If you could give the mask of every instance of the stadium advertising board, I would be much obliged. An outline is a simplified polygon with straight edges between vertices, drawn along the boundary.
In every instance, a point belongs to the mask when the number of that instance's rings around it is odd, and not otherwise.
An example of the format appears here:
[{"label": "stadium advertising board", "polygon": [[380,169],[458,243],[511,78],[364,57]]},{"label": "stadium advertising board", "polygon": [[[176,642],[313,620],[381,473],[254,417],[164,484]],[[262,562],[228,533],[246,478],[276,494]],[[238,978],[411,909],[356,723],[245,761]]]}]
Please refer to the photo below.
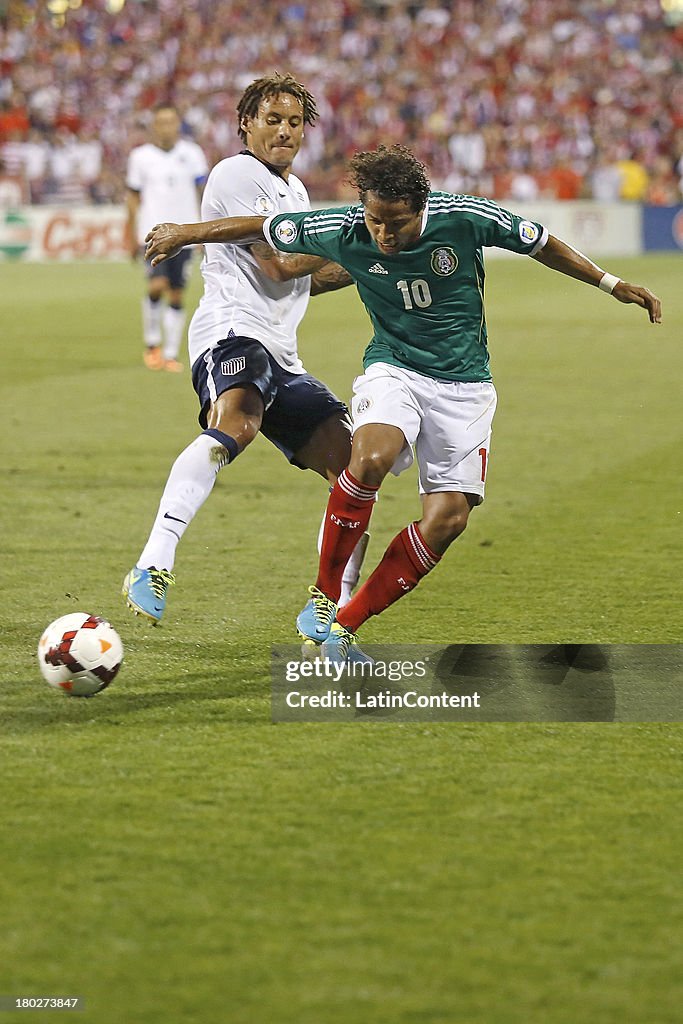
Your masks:
[{"label": "stadium advertising board", "polygon": [[[642,212],[639,204],[611,203],[597,203],[590,201],[569,201],[563,202],[541,201],[518,204],[512,199],[501,203],[512,211],[534,221],[544,224],[552,234],[568,242],[580,251],[595,256],[632,256],[642,253]],[[511,257],[515,254],[496,249],[491,249],[486,252],[487,257]]]},{"label": "stadium advertising board", "polygon": [[4,258],[29,261],[118,260],[127,258],[129,250],[127,242],[126,215],[123,207],[115,206],[62,207],[50,206],[34,206],[0,213],[0,253]]},{"label": "stadium advertising board", "polygon": [[653,250],[683,250],[683,205],[675,206],[647,206],[643,208],[643,246],[646,251]]}]

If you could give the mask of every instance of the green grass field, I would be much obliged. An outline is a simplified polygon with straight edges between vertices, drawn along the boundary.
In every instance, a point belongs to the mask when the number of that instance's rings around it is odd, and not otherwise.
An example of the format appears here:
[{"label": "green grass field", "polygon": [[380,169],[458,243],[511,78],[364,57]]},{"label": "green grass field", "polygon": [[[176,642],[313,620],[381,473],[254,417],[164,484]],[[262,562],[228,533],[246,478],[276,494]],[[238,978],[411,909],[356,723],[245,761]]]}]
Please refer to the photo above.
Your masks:
[{"label": "green grass field", "polygon": [[[680,726],[676,724],[428,723],[270,724],[269,646],[292,641],[292,621],[316,568],[315,540],[327,490],[321,480],[293,469],[262,439],[225,472],[181,545],[164,627],[154,629],[129,616],[119,594],[121,579],[141,551],[171,462],[197,431],[190,378],[150,373],[142,367],[139,334],[139,266],[32,266],[0,264],[1,428],[2,828],[0,832],[0,996],[81,995],[92,1024],[210,1022],[296,1024],[675,1024],[683,997],[680,969]],[[683,320],[680,256],[605,261],[612,272],[649,286],[663,298],[665,324],[652,328],[642,312],[525,261],[490,261],[487,288],[493,371],[500,394],[486,502],[442,564],[414,593],[363,628],[363,639],[375,643],[680,643],[681,324]],[[74,609],[106,615],[122,635],[127,657],[117,682],[93,701],[71,700],[49,690],[39,677],[34,649],[46,623]],[[347,398],[369,332],[364,312],[350,292],[313,300],[300,339],[306,366]],[[374,516],[367,566],[375,565],[390,538],[419,512],[414,472],[387,482]]]}]

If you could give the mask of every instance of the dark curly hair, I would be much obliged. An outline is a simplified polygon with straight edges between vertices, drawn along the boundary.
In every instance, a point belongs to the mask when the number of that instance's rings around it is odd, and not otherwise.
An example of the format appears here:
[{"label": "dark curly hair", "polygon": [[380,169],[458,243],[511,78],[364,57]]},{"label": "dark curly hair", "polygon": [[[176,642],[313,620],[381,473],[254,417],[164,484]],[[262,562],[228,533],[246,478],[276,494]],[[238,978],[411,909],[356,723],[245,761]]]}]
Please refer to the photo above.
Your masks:
[{"label": "dark curly hair", "polygon": [[431,188],[425,167],[408,148],[398,144],[388,148],[381,144],[376,151],[361,152],[354,155],[349,162],[350,175],[348,180],[351,185],[357,189],[362,202],[366,193],[370,191],[375,192],[381,199],[391,201],[404,200],[415,213],[423,209],[427,201]]},{"label": "dark curly hair", "polygon": [[290,74],[276,73],[257,79],[246,88],[237,106],[238,124],[238,134],[244,143],[247,138],[242,126],[243,117],[256,117],[260,103],[263,99],[285,93],[292,95],[301,103],[303,110],[303,119],[305,124],[313,125],[318,117],[318,112],[314,98],[310,92]]}]

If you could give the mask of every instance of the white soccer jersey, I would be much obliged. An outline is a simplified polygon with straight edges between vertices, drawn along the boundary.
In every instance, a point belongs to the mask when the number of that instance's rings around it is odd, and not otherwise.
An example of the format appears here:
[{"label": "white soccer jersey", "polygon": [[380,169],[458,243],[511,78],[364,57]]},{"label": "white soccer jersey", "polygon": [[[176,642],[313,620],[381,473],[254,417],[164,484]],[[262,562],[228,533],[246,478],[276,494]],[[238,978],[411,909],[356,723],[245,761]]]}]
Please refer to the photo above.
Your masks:
[{"label": "white soccer jersey", "polygon": [[208,166],[204,153],[198,145],[188,140],[180,139],[169,152],[149,143],[137,147],[129,154],[126,181],[126,186],[140,194],[140,205],[137,218],[137,241],[142,244],[147,233],[159,222],[168,221],[179,223],[197,222],[200,214],[197,187],[208,174]]},{"label": "white soccer jersey", "polygon": [[[295,373],[305,372],[297,352],[297,328],[307,308],[310,290],[310,276],[284,282],[269,281],[260,271],[246,244],[209,243],[205,247],[205,254],[201,267],[204,283],[204,293],[189,327],[189,356],[191,365],[208,349],[227,337],[244,336],[258,340],[286,370]],[[301,181],[290,172],[287,182],[251,154],[243,153],[219,162],[210,173],[202,200],[201,217],[205,221],[234,216],[269,216],[275,213],[309,211],[310,205],[308,195]]]}]

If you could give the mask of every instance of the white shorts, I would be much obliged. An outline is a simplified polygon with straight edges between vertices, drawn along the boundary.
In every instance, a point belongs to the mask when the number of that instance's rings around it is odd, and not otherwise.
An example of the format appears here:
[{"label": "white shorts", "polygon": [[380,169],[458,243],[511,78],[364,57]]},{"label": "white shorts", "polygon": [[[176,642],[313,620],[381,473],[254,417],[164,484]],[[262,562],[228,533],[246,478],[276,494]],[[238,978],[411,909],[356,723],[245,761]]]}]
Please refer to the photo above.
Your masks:
[{"label": "white shorts", "polygon": [[407,369],[380,362],[372,364],[364,374],[356,378],[353,385],[352,409],[354,430],[371,423],[394,425],[402,431],[408,443],[392,467],[392,472],[397,476],[413,463],[413,445],[418,462],[420,493],[460,491],[477,495],[483,501],[491,435],[491,427],[497,401],[494,385],[490,382],[450,382],[437,380]]}]

